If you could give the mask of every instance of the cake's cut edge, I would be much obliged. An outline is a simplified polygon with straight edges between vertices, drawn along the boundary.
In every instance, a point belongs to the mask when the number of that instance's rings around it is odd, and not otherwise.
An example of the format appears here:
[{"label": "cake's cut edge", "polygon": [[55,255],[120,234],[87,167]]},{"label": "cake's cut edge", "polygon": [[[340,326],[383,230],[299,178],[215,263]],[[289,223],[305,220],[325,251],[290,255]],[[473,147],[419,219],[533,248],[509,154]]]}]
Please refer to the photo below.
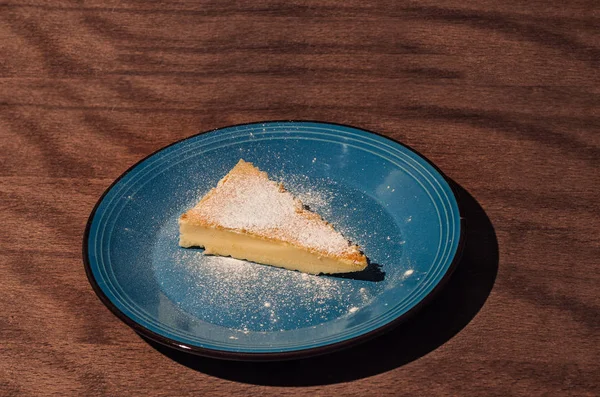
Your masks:
[{"label": "cake's cut edge", "polygon": [[[235,258],[312,274],[329,274],[354,272],[364,270],[367,264],[363,254],[354,258],[331,255],[322,255],[304,248],[279,241],[271,240],[245,233],[240,233],[230,230],[208,227],[199,227],[183,223],[181,224],[182,236],[180,240],[180,245],[187,248],[196,246],[205,248],[204,255],[211,255],[227,256]],[[199,245],[197,241],[202,241],[203,245]]]}]

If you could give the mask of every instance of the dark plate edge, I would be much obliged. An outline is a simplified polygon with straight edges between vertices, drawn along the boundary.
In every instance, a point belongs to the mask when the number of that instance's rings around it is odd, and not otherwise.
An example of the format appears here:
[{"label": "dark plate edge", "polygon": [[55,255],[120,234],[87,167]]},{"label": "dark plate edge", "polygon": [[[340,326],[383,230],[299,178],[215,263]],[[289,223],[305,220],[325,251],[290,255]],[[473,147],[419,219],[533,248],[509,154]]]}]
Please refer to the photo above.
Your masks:
[{"label": "dark plate edge", "polygon": [[[124,172],[105,190],[96,203],[90,214],[87,221],[83,238],[82,251],[85,273],[95,293],[103,304],[118,318],[141,335],[166,346],[185,352],[212,358],[242,361],[278,361],[305,358],[330,353],[370,340],[387,332],[413,317],[424,307],[429,304],[449,280],[462,256],[465,240],[465,219],[461,216],[463,212],[460,207],[459,193],[454,182],[443,173],[433,162],[411,147],[379,133],[349,125],[339,123],[314,120],[269,120],[236,124],[203,132],[178,140],[151,153],[131,166]],[[156,333],[137,323],[117,308],[103,292],[93,276],[89,260],[88,243],[91,225],[98,207],[111,189],[124,177],[142,162],[169,147],[202,134],[227,128],[266,123],[296,123],[316,123],[334,125],[363,131],[383,138],[406,148],[421,157],[441,175],[450,187],[458,207],[460,222],[459,240],[454,258],[443,277],[431,291],[410,310],[389,323],[367,333],[342,341],[323,346],[293,351],[265,353],[256,353],[234,352],[205,348],[181,343]]]}]

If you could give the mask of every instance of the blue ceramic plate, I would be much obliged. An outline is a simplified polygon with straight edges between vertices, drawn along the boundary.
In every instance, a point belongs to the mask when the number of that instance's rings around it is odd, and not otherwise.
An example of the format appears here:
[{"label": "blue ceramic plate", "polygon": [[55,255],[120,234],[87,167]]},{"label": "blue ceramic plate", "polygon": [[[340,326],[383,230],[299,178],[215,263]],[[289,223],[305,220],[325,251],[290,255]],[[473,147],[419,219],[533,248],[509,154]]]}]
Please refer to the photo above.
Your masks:
[{"label": "blue ceramic plate", "polygon": [[[458,252],[461,238],[461,218],[453,191],[441,173],[425,159],[407,147],[381,136],[348,126],[311,122],[270,122],[233,126],[197,135],[171,145],[149,156],[125,172],[103,195],[90,216],[84,239],[84,260],[88,278],[100,298],[117,316],[144,336],[173,347],[200,354],[231,359],[280,359],[321,353],[366,339],[404,319],[424,302],[449,274]],[[314,276],[223,257],[204,256],[201,249],[183,249],[178,246],[178,216],[191,207],[231,169],[240,158],[252,162],[276,180],[283,181],[287,188],[354,242],[361,246],[372,263],[367,271],[352,277]]]}]

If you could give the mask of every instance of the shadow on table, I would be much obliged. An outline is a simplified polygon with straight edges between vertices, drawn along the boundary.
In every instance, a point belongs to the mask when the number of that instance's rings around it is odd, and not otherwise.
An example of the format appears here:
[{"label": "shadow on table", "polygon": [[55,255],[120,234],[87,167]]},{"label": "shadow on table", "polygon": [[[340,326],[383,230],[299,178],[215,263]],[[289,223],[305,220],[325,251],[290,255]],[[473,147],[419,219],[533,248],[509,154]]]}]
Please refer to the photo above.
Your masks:
[{"label": "shadow on table", "polygon": [[253,384],[283,386],[304,386],[330,384],[355,380],[385,372],[413,361],[429,353],[445,343],[458,333],[472,320],[482,307],[493,287],[498,269],[498,245],[492,224],[479,204],[467,191],[454,182],[462,215],[466,219],[465,242],[462,257],[447,284],[432,301],[413,317],[396,328],[381,336],[345,350],[317,357],[281,362],[236,362],[200,357],[170,348],[144,338],[152,347],[175,361],[192,369],[220,378]]}]

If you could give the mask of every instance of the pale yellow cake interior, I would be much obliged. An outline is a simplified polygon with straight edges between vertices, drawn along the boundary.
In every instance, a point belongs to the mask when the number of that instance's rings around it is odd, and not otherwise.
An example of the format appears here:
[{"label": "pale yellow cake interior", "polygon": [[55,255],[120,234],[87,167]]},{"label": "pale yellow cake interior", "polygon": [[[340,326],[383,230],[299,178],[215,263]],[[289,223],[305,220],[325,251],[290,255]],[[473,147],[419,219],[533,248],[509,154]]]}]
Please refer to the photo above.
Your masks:
[{"label": "pale yellow cake interior", "polygon": [[227,256],[273,266],[280,267],[312,274],[327,273],[343,273],[364,270],[364,265],[359,261],[323,256],[309,251],[305,249],[282,242],[272,241],[249,235],[215,228],[202,228],[187,224],[181,224],[181,231],[180,246],[185,247],[202,246],[206,249],[203,254]]}]

